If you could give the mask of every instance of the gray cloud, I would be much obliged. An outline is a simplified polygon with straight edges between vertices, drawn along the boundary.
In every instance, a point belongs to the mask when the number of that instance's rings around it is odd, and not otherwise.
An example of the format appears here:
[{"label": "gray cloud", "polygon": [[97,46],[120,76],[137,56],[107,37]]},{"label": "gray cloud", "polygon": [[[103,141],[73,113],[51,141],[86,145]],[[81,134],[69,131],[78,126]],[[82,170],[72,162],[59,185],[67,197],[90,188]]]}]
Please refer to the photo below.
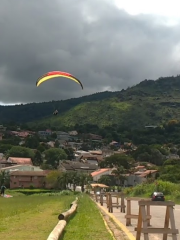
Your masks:
[{"label": "gray cloud", "polygon": [[[131,16],[124,11],[117,8],[107,0],[77,0],[75,4],[73,0],[47,0],[41,1],[33,0],[29,1],[19,0],[1,0],[0,17],[0,102],[8,103],[17,102],[36,102],[65,99],[88,94],[108,89],[119,90],[135,84],[145,79],[155,79],[161,76],[175,75],[179,73],[179,61],[176,52],[176,48],[180,42],[180,24],[175,26],[167,26],[163,24],[164,19],[153,15],[143,15]],[[58,70],[70,72],[82,81],[84,85],[83,92],[78,85],[66,79],[55,79],[45,83],[36,89],[35,83],[37,78],[47,72],[54,70]]]}]

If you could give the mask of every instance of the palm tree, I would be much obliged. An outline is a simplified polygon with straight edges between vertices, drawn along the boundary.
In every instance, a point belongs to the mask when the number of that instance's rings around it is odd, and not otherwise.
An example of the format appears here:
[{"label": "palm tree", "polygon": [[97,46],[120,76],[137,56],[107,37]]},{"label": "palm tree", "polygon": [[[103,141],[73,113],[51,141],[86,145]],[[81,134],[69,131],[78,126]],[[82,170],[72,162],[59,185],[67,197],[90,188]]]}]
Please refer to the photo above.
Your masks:
[{"label": "palm tree", "polygon": [[76,185],[77,186],[80,180],[79,179],[79,174],[78,176],[77,172],[69,172],[68,175],[68,182],[71,186],[72,183],[73,187],[73,191],[77,190],[76,189]]},{"label": "palm tree", "polygon": [[66,190],[67,189],[68,181],[68,173],[66,172],[61,172],[63,173],[59,176],[57,182],[58,180],[58,185],[60,189]]},{"label": "palm tree", "polygon": [[80,173],[79,176],[79,183],[81,187],[82,192],[84,192],[85,188],[84,190],[84,185],[88,184],[90,180],[91,181],[92,180],[92,176],[88,174],[82,173]]},{"label": "palm tree", "polygon": [[126,171],[125,170],[123,166],[122,166],[118,167],[118,168],[113,170],[112,173],[116,176],[114,177],[118,180],[119,184],[118,189],[119,190],[120,185],[123,184],[126,179],[126,176],[124,175]]}]

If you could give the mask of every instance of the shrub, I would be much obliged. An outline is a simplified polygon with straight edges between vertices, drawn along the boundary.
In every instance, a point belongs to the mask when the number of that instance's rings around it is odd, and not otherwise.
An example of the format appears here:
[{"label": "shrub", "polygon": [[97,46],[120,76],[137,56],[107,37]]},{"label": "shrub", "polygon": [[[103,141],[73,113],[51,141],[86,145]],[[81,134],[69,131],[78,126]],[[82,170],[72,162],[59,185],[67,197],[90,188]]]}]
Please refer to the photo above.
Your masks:
[{"label": "shrub", "polygon": [[125,189],[125,194],[127,194],[131,196],[145,196],[150,197],[150,196],[153,192],[154,191],[159,191],[164,193],[164,195],[168,195],[172,196],[172,195],[180,199],[180,184],[177,184],[166,181],[159,180],[158,182],[157,180],[157,185],[154,183],[149,184],[145,183],[139,184],[132,188],[133,187]]}]

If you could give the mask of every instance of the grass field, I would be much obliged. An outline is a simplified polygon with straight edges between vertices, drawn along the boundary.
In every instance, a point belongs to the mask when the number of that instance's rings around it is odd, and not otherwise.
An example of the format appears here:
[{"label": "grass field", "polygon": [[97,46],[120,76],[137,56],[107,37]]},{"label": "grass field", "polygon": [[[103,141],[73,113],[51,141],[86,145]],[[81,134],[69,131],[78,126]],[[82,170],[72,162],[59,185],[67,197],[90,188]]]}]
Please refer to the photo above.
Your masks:
[{"label": "grass field", "polygon": [[[58,220],[57,218],[60,212],[68,209],[71,202],[75,200],[75,195],[72,194],[67,196],[48,196],[47,194],[33,195],[28,196],[19,193],[15,194],[13,198],[4,198],[0,197],[0,239],[13,240],[35,240],[33,239],[41,240],[45,240],[56,224],[57,224]],[[99,240],[99,239],[106,240],[112,240],[111,236],[106,229],[102,218],[96,206],[90,199],[87,195],[84,194],[79,196],[78,210],[74,217],[70,219],[66,227],[65,232],[61,239],[68,240],[66,239],[80,240],[84,240],[88,239]]]}]

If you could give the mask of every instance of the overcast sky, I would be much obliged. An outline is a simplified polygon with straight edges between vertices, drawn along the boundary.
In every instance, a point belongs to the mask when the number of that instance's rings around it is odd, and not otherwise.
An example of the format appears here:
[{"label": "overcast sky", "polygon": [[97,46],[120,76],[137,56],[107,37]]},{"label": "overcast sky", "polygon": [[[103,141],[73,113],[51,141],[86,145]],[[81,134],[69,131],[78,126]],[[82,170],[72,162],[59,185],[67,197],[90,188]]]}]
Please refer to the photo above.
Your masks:
[{"label": "overcast sky", "polygon": [[[41,1],[35,0],[1,0],[0,11],[0,102],[5,104],[12,103],[16,103],[39,102],[71,98],[106,90],[120,90],[136,84],[145,79],[156,79],[162,76],[176,75],[180,73],[180,17],[178,19],[180,3],[176,0],[166,1],[156,0],[135,0],[45,0]],[[84,90],[81,89],[79,85],[69,79],[57,78],[48,81],[37,88],[35,84],[37,79],[46,72],[55,70],[69,72],[81,80],[84,86]]]}]

